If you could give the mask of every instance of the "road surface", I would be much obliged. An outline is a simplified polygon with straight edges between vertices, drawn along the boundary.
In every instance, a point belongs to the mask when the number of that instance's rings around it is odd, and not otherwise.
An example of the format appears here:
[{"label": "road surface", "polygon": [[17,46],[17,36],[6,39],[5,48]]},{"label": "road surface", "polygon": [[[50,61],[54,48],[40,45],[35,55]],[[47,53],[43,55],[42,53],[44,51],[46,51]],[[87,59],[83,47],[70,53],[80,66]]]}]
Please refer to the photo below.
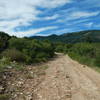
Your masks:
[{"label": "road surface", "polygon": [[43,81],[34,91],[34,92],[37,96],[32,98],[32,100],[100,100],[100,74],[92,69],[86,66],[82,65],[77,62],[72,60],[72,59],[67,56],[63,55],[60,55],[60,56],[52,61],[50,61],[46,64],[49,66],[47,70],[46,71],[45,79]]}]

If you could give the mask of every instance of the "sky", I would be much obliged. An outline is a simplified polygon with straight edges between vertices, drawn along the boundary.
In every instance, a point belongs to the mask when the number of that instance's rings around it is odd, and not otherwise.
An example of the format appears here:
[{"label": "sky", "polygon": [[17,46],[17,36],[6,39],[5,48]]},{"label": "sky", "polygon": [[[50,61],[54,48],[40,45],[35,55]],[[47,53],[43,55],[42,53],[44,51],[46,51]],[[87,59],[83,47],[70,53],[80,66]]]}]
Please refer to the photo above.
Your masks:
[{"label": "sky", "polygon": [[6,32],[7,33],[12,36],[23,37],[35,36],[42,35],[40,36],[45,36],[53,34],[57,34],[59,35],[65,33],[80,31],[85,30],[99,30],[100,28],[100,0],[0,0],[0,31]]}]

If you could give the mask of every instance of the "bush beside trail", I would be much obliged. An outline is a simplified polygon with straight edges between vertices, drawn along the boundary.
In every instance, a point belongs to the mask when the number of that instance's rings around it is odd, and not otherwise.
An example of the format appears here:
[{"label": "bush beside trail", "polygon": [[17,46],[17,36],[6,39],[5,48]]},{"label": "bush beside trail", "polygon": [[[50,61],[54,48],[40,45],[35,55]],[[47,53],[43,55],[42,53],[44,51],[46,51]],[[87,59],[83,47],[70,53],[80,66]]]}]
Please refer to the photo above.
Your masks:
[{"label": "bush beside trail", "polygon": [[81,43],[69,44],[57,43],[55,46],[55,51],[57,52],[61,52],[67,54],[73,59],[78,61],[83,64],[85,64],[89,66],[95,66],[100,67],[100,43],[94,43],[84,42],[86,43]]}]

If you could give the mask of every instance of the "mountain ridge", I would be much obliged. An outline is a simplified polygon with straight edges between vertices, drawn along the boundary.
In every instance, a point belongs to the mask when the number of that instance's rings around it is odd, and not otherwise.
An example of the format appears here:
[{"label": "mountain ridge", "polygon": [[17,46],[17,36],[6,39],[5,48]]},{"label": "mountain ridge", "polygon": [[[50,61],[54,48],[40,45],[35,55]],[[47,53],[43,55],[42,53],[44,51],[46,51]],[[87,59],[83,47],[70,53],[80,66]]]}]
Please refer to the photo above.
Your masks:
[{"label": "mountain ridge", "polygon": [[57,35],[55,34],[47,36],[33,36],[29,38],[31,38],[39,40],[50,40],[52,42],[59,42],[70,43],[85,42],[100,42],[100,30],[88,30],[86,31],[75,32],[69,33],[65,33],[61,35]]}]

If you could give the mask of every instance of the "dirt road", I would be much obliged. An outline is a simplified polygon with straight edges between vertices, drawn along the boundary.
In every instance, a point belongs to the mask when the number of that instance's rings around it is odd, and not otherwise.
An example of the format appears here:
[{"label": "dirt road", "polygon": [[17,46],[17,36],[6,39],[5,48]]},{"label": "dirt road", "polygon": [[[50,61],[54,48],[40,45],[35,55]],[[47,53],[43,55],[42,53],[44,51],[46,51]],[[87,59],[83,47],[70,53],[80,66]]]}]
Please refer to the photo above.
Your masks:
[{"label": "dirt road", "polygon": [[48,62],[48,64],[46,64],[50,67],[46,70],[46,75],[44,81],[40,84],[39,85],[34,91],[35,94],[37,94],[37,96],[35,99],[33,96],[33,100],[100,100],[100,74],[96,72],[92,69],[84,66],[74,61],[67,56],[64,56],[62,55],[53,61]]}]

